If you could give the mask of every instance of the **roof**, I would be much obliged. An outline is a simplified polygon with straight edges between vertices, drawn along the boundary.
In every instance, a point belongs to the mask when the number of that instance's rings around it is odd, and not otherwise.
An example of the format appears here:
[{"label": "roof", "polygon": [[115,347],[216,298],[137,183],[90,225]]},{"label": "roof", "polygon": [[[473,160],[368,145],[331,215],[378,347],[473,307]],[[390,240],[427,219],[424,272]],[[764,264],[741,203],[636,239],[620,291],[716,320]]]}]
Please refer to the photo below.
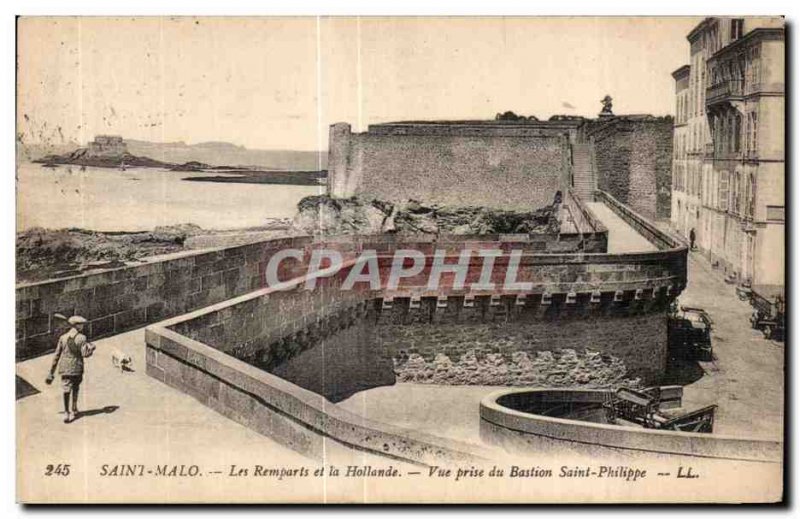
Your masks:
[{"label": "roof", "polygon": [[518,120],[454,120],[402,121],[379,123],[369,125],[368,129],[407,127],[494,127],[523,128],[541,128],[546,129],[569,128],[573,128],[583,124],[588,120],[583,118],[567,119],[551,119],[549,120],[534,120],[530,119]]},{"label": "roof", "polygon": [[422,120],[400,121],[377,123],[369,126],[387,126],[410,125],[439,125],[443,126],[448,125],[460,126],[479,125],[499,125],[520,126],[529,125],[533,126],[547,124],[552,125],[552,123],[580,124],[586,120],[584,117],[572,119],[555,119],[551,118],[548,120],[528,119],[514,120],[490,119],[482,120]]},{"label": "roof", "polygon": [[687,36],[687,40],[691,41],[695,39],[701,32],[713,22],[716,20],[712,17],[706,17],[696,26],[691,30]]},{"label": "roof", "polygon": [[681,77],[689,75],[691,67],[687,64],[686,64],[673,71],[672,73],[672,77],[677,80]]},{"label": "roof", "polygon": [[714,60],[722,56],[731,51],[734,51],[740,47],[759,40],[768,38],[774,40],[779,40],[785,38],[785,33],[784,28],[770,27],[759,27],[750,31],[740,38],[719,49],[718,51],[708,58],[709,61]]}]

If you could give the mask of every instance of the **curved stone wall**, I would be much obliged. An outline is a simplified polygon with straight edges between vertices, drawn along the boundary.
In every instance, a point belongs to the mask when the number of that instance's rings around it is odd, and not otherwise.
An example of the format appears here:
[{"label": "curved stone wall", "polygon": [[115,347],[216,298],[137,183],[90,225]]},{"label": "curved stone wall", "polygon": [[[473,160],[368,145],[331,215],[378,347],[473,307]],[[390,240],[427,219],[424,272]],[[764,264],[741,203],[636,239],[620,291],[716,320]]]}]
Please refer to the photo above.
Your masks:
[{"label": "curved stone wall", "polygon": [[338,445],[413,463],[431,465],[452,462],[474,463],[493,459],[494,455],[490,449],[380,423],[355,415],[329,403],[324,397],[162,326],[158,325],[146,329],[147,351],[147,374],[186,393],[220,413],[313,459],[331,460],[331,439]]},{"label": "curved stone wall", "polygon": [[[560,405],[583,406],[600,404],[611,396],[611,392],[599,390],[542,390],[519,389],[494,392],[483,399],[480,406],[482,440],[491,445],[500,446],[513,452],[540,453],[551,448],[599,454],[603,451],[682,456],[756,462],[780,463],[782,459],[783,442],[731,437],[712,434],[676,432],[594,423],[590,413],[584,412],[584,420],[558,418],[534,413]],[[527,409],[531,412],[516,410],[511,407]]]},{"label": "curved stone wall", "polygon": [[[302,261],[282,269],[285,281],[280,287],[266,288],[165,321],[147,329],[147,370],[152,376],[182,390],[232,418],[313,456],[323,436],[347,445],[418,463],[431,463],[444,459],[489,459],[492,453],[464,445],[342,415],[334,406],[324,406],[325,397],[334,401],[367,387],[392,383],[403,371],[399,362],[414,355],[434,361],[462,342],[442,330],[480,332],[496,338],[497,333],[515,329],[524,340],[509,340],[506,352],[493,341],[496,351],[481,352],[482,361],[498,362],[501,357],[517,364],[535,364],[551,355],[564,385],[571,384],[573,375],[591,387],[590,370],[599,362],[626,373],[639,367],[644,380],[656,376],[666,358],[666,329],[641,329],[666,320],[665,309],[686,283],[686,251],[666,235],[657,234],[659,251],[631,254],[538,252],[537,247],[523,237],[483,237],[483,241],[461,237],[418,238],[357,236],[327,239],[302,245]],[[521,249],[519,280],[531,281],[530,290],[519,292],[499,290],[474,291],[445,284],[433,292],[426,286],[430,265],[393,290],[339,290],[348,270],[357,264],[356,255],[365,250],[375,250],[382,281],[386,279],[394,250],[400,247],[421,250],[429,260],[436,250],[444,250],[446,261],[456,261],[464,247],[509,250]],[[333,247],[344,256],[343,270],[333,276],[308,272],[308,261],[315,248]],[[569,336],[572,332],[572,345],[583,345],[570,353],[552,343]],[[400,328],[414,336],[412,348],[396,343]],[[476,277],[480,263],[470,261],[468,279]],[[304,290],[309,277],[316,280],[315,290]],[[535,345],[538,340],[541,346],[526,352],[521,345]],[[331,366],[320,376],[319,364]],[[611,385],[611,381],[599,380],[597,386]],[[645,337],[657,337],[652,344]],[[314,406],[307,399],[319,399]]]}]

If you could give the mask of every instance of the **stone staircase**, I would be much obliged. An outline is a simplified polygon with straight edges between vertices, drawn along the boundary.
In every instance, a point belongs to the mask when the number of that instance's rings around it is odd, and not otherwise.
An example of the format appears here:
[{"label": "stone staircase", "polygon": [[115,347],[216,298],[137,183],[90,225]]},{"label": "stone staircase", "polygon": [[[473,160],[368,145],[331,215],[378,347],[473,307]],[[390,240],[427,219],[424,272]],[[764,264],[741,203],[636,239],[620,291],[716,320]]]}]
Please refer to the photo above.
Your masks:
[{"label": "stone staircase", "polygon": [[577,143],[572,146],[573,172],[573,187],[574,193],[585,201],[592,201],[593,197],[593,193],[596,188],[596,178],[593,166],[591,152],[592,143]]}]

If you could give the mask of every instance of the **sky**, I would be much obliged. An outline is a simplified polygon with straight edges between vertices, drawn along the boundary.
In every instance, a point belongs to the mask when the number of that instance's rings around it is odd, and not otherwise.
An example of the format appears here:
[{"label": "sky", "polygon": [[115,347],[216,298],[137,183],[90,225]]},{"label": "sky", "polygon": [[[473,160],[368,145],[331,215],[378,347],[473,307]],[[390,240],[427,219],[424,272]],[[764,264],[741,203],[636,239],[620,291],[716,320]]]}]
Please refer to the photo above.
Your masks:
[{"label": "sky", "polygon": [[601,109],[600,99],[611,94],[616,113],[674,114],[674,84],[670,73],[688,61],[687,33],[702,19],[695,17],[639,18],[524,18],[516,17],[362,18],[193,18],[149,17],[139,18],[21,18],[18,23],[17,132],[28,143],[88,142],[97,134],[119,134],[126,138],[165,142],[223,141],[258,149],[326,150],[329,124],[348,121],[355,131],[365,131],[369,124],[400,120],[439,119],[490,119],[507,110],[544,119],[556,114],[595,116]]}]

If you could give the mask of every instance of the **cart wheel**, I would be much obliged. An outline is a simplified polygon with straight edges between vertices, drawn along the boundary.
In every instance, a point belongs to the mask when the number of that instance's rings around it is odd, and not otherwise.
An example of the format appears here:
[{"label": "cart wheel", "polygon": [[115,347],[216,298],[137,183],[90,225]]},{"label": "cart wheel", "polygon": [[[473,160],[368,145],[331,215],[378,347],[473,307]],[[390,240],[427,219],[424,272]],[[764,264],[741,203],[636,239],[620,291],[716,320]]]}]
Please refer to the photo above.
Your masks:
[{"label": "cart wheel", "polygon": [[772,335],[772,327],[769,325],[765,325],[764,329],[763,330],[764,337],[767,339],[771,339]]}]

